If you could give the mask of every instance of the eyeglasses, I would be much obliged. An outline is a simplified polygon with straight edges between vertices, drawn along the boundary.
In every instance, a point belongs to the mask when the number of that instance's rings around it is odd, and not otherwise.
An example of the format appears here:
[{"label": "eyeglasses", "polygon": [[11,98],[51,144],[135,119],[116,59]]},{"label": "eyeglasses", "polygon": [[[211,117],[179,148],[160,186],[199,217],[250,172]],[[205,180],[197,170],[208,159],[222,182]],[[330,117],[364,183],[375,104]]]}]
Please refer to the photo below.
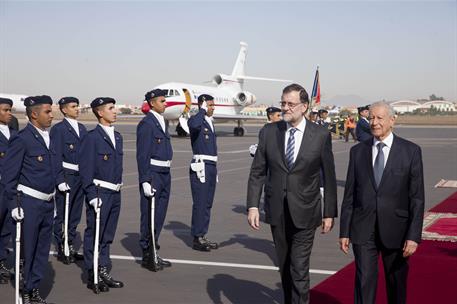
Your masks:
[{"label": "eyeglasses", "polygon": [[280,101],[279,103],[282,108],[286,107],[286,104],[288,108],[293,109],[298,106],[302,104],[301,102],[297,103],[288,102]]}]

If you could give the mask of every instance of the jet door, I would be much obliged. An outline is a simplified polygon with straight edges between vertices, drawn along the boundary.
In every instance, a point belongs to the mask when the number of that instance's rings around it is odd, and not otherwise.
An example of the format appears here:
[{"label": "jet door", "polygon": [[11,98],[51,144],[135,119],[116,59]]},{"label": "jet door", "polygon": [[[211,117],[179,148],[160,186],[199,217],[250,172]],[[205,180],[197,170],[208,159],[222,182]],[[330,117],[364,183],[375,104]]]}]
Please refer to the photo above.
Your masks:
[{"label": "jet door", "polygon": [[183,90],[185,97],[185,106],[181,115],[179,118],[179,123],[176,129],[178,136],[185,136],[190,133],[187,123],[187,121],[189,117],[189,112],[191,108],[192,103],[192,99],[190,94],[188,90],[184,88],[181,90]]}]

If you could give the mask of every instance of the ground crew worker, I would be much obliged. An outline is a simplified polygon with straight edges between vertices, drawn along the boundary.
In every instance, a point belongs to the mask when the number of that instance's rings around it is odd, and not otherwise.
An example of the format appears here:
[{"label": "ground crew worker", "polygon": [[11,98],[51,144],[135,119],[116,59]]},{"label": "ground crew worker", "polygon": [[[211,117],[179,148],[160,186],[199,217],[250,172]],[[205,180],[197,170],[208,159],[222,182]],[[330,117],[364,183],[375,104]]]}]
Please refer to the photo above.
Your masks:
[{"label": "ground crew worker", "polygon": [[355,120],[352,114],[350,113],[346,119],[344,123],[344,130],[345,142],[348,142],[349,138],[349,134],[351,134],[354,141],[355,143],[356,141],[355,132],[356,124]]},{"label": "ground crew worker", "polygon": [[[64,178],[70,189],[59,189],[56,194],[56,216],[54,220],[54,236],[57,246],[57,259],[67,264],[72,263],[76,260],[82,260],[85,258],[74,249],[73,244],[77,234],[76,230],[81,218],[84,195],[81,182],[81,177],[79,173],[79,152],[82,139],[87,133],[86,127],[77,121],[79,114],[79,100],[74,97],[65,97],[60,99],[58,103],[60,110],[64,116],[63,120],[52,127],[50,131],[50,135],[55,147],[57,156],[63,168]],[[68,258],[64,255],[63,233],[62,229],[64,220],[65,208],[65,191],[69,191],[69,204],[68,239],[70,254]]]},{"label": "ground crew worker", "polygon": [[[166,91],[159,89],[155,89],[145,94],[145,99],[150,108],[146,115],[139,123],[137,129],[137,152],[136,156],[138,165],[139,179],[141,220],[140,227],[140,246],[143,252],[142,266],[150,270],[156,270],[171,266],[171,262],[164,260],[157,255],[157,265],[152,265],[155,263],[152,249],[152,237],[155,237],[156,253],[159,248],[159,237],[163,226],[167,211],[170,196],[171,180],[170,169],[173,153],[169,134],[166,126],[164,117],[161,114],[165,111],[166,105]],[[154,236],[151,236],[151,208],[150,203],[153,196],[155,197],[154,228]]]},{"label": "ground crew worker", "polygon": [[208,94],[203,94],[198,97],[198,104],[199,110],[197,114],[189,118],[188,123],[190,133],[193,156],[189,172],[193,203],[192,213],[191,234],[193,237],[193,249],[200,251],[210,251],[218,248],[218,244],[207,239],[206,236],[208,230],[215,191],[217,178],[217,153],[216,136],[215,131],[211,117],[213,115],[215,107],[214,98]]},{"label": "ground crew worker", "polygon": [[[51,243],[54,208],[53,200],[56,184],[60,188],[69,186],[64,184],[63,175],[57,164],[57,160],[53,143],[46,129],[50,127],[53,119],[52,110],[52,99],[48,96],[44,95],[25,98],[24,103],[29,122],[11,141],[3,163],[3,170],[1,178],[1,183],[4,188],[6,198],[10,204],[13,219],[17,221],[23,220],[23,252],[24,260],[23,273],[24,287],[22,291],[23,303],[47,303],[40,295],[38,287],[45,274],[48,263],[49,252]],[[14,207],[19,194],[22,208]]]},{"label": "ground crew worker", "polygon": [[[9,242],[11,234],[13,221],[11,219],[8,201],[3,198],[3,189],[0,184],[0,284],[7,284],[10,278],[10,274],[6,262],[7,256],[7,252],[6,248]],[[3,162],[11,140],[17,133],[16,131],[8,126],[12,119],[11,109],[13,105],[13,100],[5,98],[0,98],[0,178],[3,174]]]},{"label": "ground crew worker", "polygon": [[86,197],[86,213],[87,225],[84,235],[84,259],[85,267],[88,273],[88,280],[87,287],[95,292],[97,287],[94,283],[93,255],[94,251],[96,212],[100,212],[99,263],[98,274],[98,290],[102,292],[109,291],[109,288],[120,288],[124,286],[123,282],[114,279],[108,272],[108,268],[111,264],[110,255],[110,246],[114,238],[119,216],[121,204],[121,193],[123,165],[123,140],[121,134],[114,130],[113,124],[116,120],[115,99],[108,97],[100,97],[93,100],[90,105],[94,114],[98,120],[98,125],[85,136],[82,141],[80,155],[81,160],[79,169],[82,180],[82,184]]}]

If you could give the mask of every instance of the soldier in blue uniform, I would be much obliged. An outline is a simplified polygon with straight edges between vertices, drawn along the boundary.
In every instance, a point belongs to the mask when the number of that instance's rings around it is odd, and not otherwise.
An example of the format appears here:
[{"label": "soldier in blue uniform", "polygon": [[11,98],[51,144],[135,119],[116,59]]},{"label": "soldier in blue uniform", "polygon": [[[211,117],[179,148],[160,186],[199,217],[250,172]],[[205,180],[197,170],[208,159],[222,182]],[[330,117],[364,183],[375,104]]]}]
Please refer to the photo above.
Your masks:
[{"label": "soldier in blue uniform", "polygon": [[[52,127],[50,131],[50,135],[55,147],[58,158],[62,158],[58,165],[62,164],[65,181],[68,185],[70,189],[60,189],[56,193],[56,209],[57,213],[54,222],[54,236],[57,245],[58,259],[66,264],[72,263],[76,260],[83,260],[83,256],[76,251],[73,246],[73,242],[76,237],[76,230],[81,218],[82,209],[84,197],[79,170],[79,150],[82,139],[87,133],[86,127],[77,121],[79,114],[79,100],[74,97],[63,97],[58,102],[60,110],[64,116],[63,120]],[[65,208],[65,191],[69,191],[69,204],[68,237],[70,256],[66,257],[64,254],[63,231]]]},{"label": "soldier in blue uniform", "polygon": [[[6,266],[7,252],[6,247],[10,239],[13,220],[12,222],[7,200],[3,200],[3,190],[0,184],[0,284],[5,284],[9,282],[10,274],[7,265]],[[17,132],[8,126],[12,119],[11,109],[14,102],[10,99],[4,98],[0,98],[0,178],[3,174],[3,163],[11,138],[15,136]]]},{"label": "soldier in blue uniform", "polygon": [[201,251],[210,251],[218,248],[218,244],[207,239],[206,236],[208,230],[215,191],[217,179],[217,155],[216,136],[211,117],[214,112],[215,105],[213,96],[203,94],[198,97],[198,103],[199,109],[198,113],[190,118],[188,122],[190,133],[193,156],[190,168],[190,181],[193,201],[191,231],[193,238],[193,249]]},{"label": "soldier in blue uniform", "polygon": [[[121,134],[114,130],[113,124],[116,120],[115,99],[107,97],[100,97],[93,100],[90,106],[99,123],[94,129],[88,132],[82,141],[79,159],[84,160],[80,162],[79,166],[82,184],[86,197],[86,212],[87,226],[84,233],[84,259],[85,267],[88,273],[88,280],[87,287],[95,292],[107,292],[111,288],[123,288],[123,282],[115,280],[107,271],[111,263],[110,258],[110,246],[114,238],[120,212],[121,202],[121,193],[123,165],[123,140]],[[100,212],[99,262],[98,277],[98,287],[94,282],[93,256],[94,248],[96,217],[96,212]]]},{"label": "soldier in blue uniform", "polygon": [[[40,295],[38,287],[46,271],[51,243],[54,208],[53,199],[56,185],[64,187],[63,173],[56,164],[57,160],[54,146],[46,129],[50,127],[53,119],[52,110],[52,99],[48,96],[27,97],[24,101],[29,122],[11,141],[3,163],[1,182],[5,192],[5,197],[9,201],[13,219],[17,221],[23,220],[23,249],[24,263],[23,270],[24,288],[22,293],[23,303],[47,303]],[[20,196],[21,210],[15,207],[18,194]]]},{"label": "soldier in blue uniform", "polygon": [[150,110],[137,126],[137,153],[136,155],[139,175],[140,203],[141,214],[140,233],[140,246],[143,252],[142,266],[150,270],[155,271],[162,269],[164,267],[170,267],[171,263],[157,255],[157,264],[154,260],[152,252],[151,219],[151,199],[154,195],[155,200],[154,225],[154,239],[157,251],[160,247],[158,244],[159,238],[165,219],[169,202],[171,182],[170,169],[173,153],[169,134],[165,122],[164,118],[161,114],[165,111],[166,105],[166,91],[159,89],[155,89],[145,94],[145,100],[150,105]]},{"label": "soldier in blue uniform", "polygon": [[364,106],[358,108],[359,119],[356,126],[356,136],[358,141],[365,141],[371,139],[372,137],[370,125],[368,120],[369,112],[369,106]]}]

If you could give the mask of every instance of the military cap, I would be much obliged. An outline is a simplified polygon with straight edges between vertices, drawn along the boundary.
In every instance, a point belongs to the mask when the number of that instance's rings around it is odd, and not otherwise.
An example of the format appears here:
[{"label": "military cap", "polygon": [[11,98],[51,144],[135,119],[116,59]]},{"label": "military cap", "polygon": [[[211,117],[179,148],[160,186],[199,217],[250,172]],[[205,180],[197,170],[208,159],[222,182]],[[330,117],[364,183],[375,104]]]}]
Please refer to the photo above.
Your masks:
[{"label": "military cap", "polygon": [[159,88],[155,89],[146,93],[145,96],[145,100],[147,101],[155,97],[166,97],[167,95],[167,90],[163,90]]},{"label": "military cap", "polygon": [[312,109],[311,114],[318,114],[318,111],[314,110],[313,111]]},{"label": "military cap", "polygon": [[207,94],[203,94],[198,97],[198,102],[201,103],[207,101],[214,100],[213,96]]},{"label": "military cap", "polygon": [[65,97],[61,98],[58,102],[59,105],[62,105],[70,103],[77,103],[79,106],[79,100],[75,97]]},{"label": "military cap", "polygon": [[43,104],[47,104],[52,105],[52,100],[50,96],[44,95],[40,95],[42,96],[31,96],[24,99],[24,106],[28,107]]},{"label": "military cap", "polygon": [[328,110],[324,109],[320,109],[318,112],[319,114],[324,113],[328,113]]},{"label": "military cap", "polygon": [[111,103],[115,104],[116,102],[113,98],[107,97],[99,97],[95,99],[90,103],[91,108],[95,108],[99,106]]},{"label": "military cap", "polygon": [[272,107],[268,107],[266,110],[266,112],[268,115],[273,113],[280,112],[281,112],[281,109],[277,108],[278,107],[270,106]]},{"label": "military cap", "polygon": [[13,101],[11,99],[7,98],[0,98],[0,104],[9,104],[11,106],[13,105]]},{"label": "military cap", "polygon": [[358,110],[359,115],[361,112],[365,110],[369,110],[369,105],[365,105],[367,106],[362,106],[357,108]]}]

